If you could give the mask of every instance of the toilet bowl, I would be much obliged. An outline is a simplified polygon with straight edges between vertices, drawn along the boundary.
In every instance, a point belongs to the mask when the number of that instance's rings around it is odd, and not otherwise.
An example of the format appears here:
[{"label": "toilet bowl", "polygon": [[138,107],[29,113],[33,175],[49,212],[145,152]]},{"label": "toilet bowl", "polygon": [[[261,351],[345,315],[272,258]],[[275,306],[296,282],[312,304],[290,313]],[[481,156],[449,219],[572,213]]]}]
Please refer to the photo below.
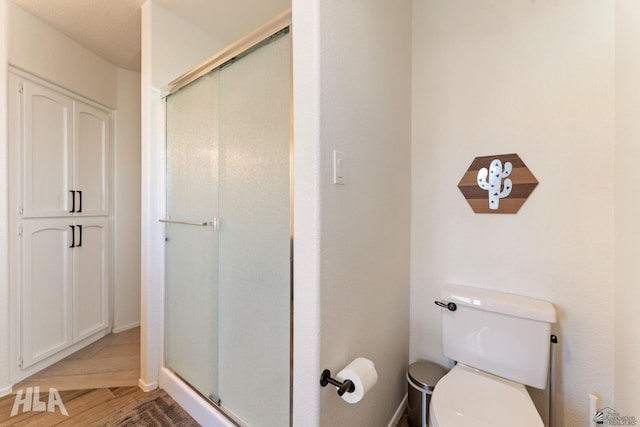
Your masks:
[{"label": "toilet bowl", "polygon": [[456,362],[456,366],[437,382],[432,395],[429,410],[429,427],[545,427],[525,386],[545,389],[548,384],[550,337],[551,325],[558,320],[553,305],[545,301],[501,292],[460,285],[446,285],[440,292],[441,301],[435,301],[441,311],[442,329],[442,352],[445,357]]},{"label": "toilet bowl", "polygon": [[462,364],[458,364],[438,382],[433,393],[429,410],[429,427],[543,427],[544,425],[525,386],[469,367]]}]

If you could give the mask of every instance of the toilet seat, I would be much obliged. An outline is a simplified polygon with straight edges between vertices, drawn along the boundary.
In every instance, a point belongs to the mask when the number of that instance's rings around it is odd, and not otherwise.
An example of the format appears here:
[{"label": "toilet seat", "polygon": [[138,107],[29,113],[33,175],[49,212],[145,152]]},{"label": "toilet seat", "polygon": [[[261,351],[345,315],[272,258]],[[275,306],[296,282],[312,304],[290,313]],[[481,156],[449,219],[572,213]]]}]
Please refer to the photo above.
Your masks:
[{"label": "toilet seat", "polygon": [[437,383],[431,398],[429,413],[430,427],[545,427],[524,385],[483,372],[459,363]]}]

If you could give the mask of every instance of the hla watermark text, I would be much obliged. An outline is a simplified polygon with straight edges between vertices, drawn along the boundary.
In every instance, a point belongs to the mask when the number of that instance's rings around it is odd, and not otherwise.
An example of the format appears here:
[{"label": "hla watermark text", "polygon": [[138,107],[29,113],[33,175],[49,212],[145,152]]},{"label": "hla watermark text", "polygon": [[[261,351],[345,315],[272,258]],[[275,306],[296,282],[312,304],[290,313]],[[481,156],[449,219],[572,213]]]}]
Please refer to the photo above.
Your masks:
[{"label": "hla watermark text", "polygon": [[68,416],[68,413],[57,389],[53,388],[49,388],[48,399],[46,403],[40,400],[40,390],[38,386],[34,387],[27,387],[23,398],[23,390],[18,390],[11,412],[11,416],[17,416],[20,406],[23,406],[23,413],[31,411],[42,411],[55,412],[57,406],[63,416]]}]

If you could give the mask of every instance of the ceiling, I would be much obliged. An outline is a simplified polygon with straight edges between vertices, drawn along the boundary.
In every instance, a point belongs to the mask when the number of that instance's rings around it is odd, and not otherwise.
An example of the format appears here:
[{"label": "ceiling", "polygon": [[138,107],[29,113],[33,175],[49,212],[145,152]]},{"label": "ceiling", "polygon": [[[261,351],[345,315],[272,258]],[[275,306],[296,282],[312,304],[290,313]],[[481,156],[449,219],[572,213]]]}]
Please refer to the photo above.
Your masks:
[{"label": "ceiling", "polygon": [[[106,60],[123,69],[140,71],[141,14],[140,7],[147,0],[10,0]],[[157,3],[218,38],[222,42],[229,44],[291,6],[289,0],[153,0]]]}]

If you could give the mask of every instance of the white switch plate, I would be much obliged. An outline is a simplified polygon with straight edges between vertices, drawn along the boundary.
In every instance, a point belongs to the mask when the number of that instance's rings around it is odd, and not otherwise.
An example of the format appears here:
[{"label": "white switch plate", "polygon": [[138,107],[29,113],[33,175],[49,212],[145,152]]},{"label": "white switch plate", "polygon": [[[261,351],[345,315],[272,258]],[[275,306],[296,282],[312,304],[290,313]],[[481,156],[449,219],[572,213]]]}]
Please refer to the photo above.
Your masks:
[{"label": "white switch plate", "polygon": [[335,150],[333,152],[333,183],[337,185],[345,185],[345,158],[344,153],[339,151]]}]

